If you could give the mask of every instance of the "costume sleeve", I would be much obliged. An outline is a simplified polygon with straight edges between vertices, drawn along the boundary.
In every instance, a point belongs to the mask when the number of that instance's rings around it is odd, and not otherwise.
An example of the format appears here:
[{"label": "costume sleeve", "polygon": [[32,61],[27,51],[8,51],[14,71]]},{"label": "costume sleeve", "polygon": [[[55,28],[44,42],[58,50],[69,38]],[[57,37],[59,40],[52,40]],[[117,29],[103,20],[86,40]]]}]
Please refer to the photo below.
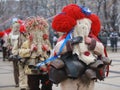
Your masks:
[{"label": "costume sleeve", "polygon": [[29,45],[30,47],[29,42],[30,41],[26,41],[22,43],[24,44],[21,45],[21,49],[19,49],[19,55],[24,58],[26,57],[30,57],[31,53],[30,49]]},{"label": "costume sleeve", "polygon": [[12,49],[12,53],[13,55],[17,55],[19,50],[18,47],[18,41],[17,39],[14,43],[14,45]]},{"label": "costume sleeve", "polygon": [[96,42],[96,45],[94,51],[97,55],[101,55],[104,56],[104,47],[102,43],[98,42]]}]

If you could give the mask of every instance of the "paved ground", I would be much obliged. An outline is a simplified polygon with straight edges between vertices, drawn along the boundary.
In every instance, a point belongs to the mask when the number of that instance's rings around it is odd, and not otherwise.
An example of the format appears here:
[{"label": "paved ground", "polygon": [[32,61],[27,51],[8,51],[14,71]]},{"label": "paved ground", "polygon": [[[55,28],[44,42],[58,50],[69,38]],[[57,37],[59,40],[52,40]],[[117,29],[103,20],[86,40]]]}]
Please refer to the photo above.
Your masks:
[{"label": "paved ground", "polygon": [[[104,80],[105,81],[100,81],[96,82],[95,89],[93,90],[120,90],[120,52],[119,50],[116,54],[116,52],[111,52],[109,49],[108,51],[108,55],[113,61],[112,65],[110,67],[110,72],[109,77]],[[5,61],[5,62],[2,61],[1,52],[0,54],[0,90],[19,90],[19,88],[15,88],[14,85],[13,73],[12,62]],[[53,88],[55,90],[60,90],[59,85],[57,88],[56,85],[54,85]]]}]

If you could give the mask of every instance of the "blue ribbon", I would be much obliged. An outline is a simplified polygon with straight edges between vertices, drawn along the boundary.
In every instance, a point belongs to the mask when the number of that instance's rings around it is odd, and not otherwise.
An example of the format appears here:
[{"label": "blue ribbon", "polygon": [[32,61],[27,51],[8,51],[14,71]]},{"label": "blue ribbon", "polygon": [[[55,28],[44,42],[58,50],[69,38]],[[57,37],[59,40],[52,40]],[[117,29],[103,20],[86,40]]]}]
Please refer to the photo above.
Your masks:
[{"label": "blue ribbon", "polygon": [[83,13],[87,15],[90,15],[91,13],[90,9],[84,6],[79,6],[82,10]]},{"label": "blue ribbon", "polygon": [[57,55],[50,57],[42,62],[39,63],[35,66],[40,67],[48,63],[49,62],[50,62],[58,58],[58,57],[62,51],[68,40],[71,39],[71,34],[73,30],[71,30],[66,37],[63,43],[60,48],[59,53],[58,51]]}]

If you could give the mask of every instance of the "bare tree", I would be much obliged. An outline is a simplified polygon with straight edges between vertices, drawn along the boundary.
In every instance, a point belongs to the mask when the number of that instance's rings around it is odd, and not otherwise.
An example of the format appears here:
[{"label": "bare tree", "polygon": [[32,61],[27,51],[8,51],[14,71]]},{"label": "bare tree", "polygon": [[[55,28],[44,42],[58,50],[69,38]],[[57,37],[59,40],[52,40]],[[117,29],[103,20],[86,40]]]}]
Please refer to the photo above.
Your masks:
[{"label": "bare tree", "polygon": [[111,11],[113,11],[111,16],[111,20],[113,20],[111,23],[112,28],[115,30],[116,30],[116,24],[118,12],[117,11],[117,0],[114,0],[113,3],[113,10]]},{"label": "bare tree", "polygon": [[20,1],[12,0],[0,0],[0,23],[4,22],[5,21],[11,17],[11,16],[15,15],[16,17],[20,17],[20,18],[22,17],[24,19],[31,16],[38,16],[36,15],[42,16],[46,18],[50,18],[49,20],[51,21],[53,16],[55,16],[55,15],[60,13],[63,7],[71,3],[80,4],[78,5],[83,5],[91,9],[92,12],[98,14],[98,15],[101,19],[102,23],[104,26],[104,27],[108,28],[112,27],[115,28],[117,24],[120,20],[119,19],[120,15],[117,14],[119,14],[118,11],[118,6],[117,1],[120,1],[118,0],[89,0],[89,3],[88,0],[18,0]]}]

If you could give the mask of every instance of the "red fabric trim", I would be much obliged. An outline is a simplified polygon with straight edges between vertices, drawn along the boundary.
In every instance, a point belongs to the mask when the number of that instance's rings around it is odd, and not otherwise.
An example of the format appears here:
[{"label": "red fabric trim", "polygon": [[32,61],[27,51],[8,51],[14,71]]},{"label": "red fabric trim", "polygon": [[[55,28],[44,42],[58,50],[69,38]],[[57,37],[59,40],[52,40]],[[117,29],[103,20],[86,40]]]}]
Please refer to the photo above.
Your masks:
[{"label": "red fabric trim", "polygon": [[[107,68],[106,77],[108,77],[109,73],[109,65],[107,65],[106,70]],[[105,56],[108,57],[107,53],[106,48],[104,48]]]},{"label": "red fabric trim", "polygon": [[67,34],[66,34],[62,35],[62,36],[58,38],[57,42],[58,42],[64,39],[65,37],[66,39]]}]

